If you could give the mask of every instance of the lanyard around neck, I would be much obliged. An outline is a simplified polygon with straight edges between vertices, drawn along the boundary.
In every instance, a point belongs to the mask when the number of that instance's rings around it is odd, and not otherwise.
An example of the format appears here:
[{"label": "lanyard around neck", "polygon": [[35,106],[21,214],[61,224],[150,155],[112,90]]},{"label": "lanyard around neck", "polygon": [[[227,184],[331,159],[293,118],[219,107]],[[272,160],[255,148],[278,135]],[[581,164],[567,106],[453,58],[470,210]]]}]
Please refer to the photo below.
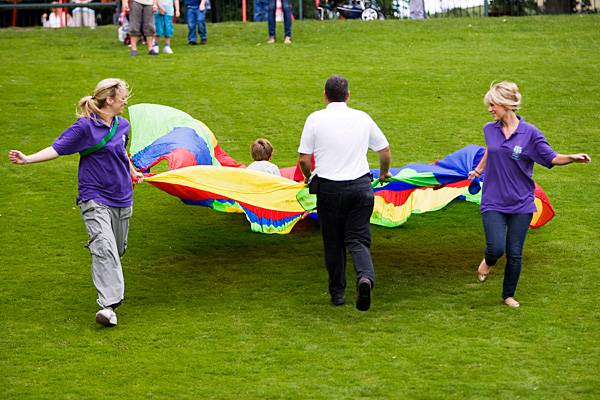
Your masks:
[{"label": "lanyard around neck", "polygon": [[95,145],[85,149],[79,152],[80,156],[86,156],[95,152],[101,149],[106,146],[106,145],[114,136],[118,127],[118,117],[115,117],[113,125],[110,130],[108,134],[106,135]]}]

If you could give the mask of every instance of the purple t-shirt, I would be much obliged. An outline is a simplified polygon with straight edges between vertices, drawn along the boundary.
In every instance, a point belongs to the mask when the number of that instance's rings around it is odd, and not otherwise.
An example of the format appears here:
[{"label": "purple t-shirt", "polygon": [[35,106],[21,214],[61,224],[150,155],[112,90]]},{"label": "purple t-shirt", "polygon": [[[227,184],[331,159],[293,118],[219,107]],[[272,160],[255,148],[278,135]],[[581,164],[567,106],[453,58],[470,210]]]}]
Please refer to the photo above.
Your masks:
[{"label": "purple t-shirt", "polygon": [[[130,207],[133,202],[133,194],[131,178],[129,167],[129,161],[126,150],[129,134],[129,123],[126,119],[119,117],[119,124],[116,132],[109,142],[101,149],[88,155],[80,157],[78,176],[78,183],[79,191],[77,201],[84,201],[93,200],[105,205],[116,207]],[[65,130],[55,141],[52,146],[59,155],[66,155],[79,152],[98,144],[111,130],[98,117],[96,122],[93,118],[80,118],[70,127]]]},{"label": "purple t-shirt", "polygon": [[483,127],[488,155],[485,171],[481,205],[481,212],[490,211],[495,211],[516,214],[536,213],[534,198],[535,184],[532,178],[534,162],[552,169],[552,161],[556,155],[539,129],[528,123],[523,118],[519,117],[518,127],[509,139],[505,139],[500,121],[488,123]]}]

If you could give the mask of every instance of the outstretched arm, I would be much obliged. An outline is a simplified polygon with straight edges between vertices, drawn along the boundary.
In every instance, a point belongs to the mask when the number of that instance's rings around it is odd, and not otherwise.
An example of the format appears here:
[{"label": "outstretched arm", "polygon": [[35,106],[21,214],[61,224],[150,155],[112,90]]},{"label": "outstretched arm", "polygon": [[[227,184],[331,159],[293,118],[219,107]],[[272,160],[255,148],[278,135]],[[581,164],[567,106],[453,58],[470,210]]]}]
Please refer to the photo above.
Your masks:
[{"label": "outstretched arm", "polygon": [[18,150],[10,150],[8,154],[9,159],[12,163],[17,164],[24,164],[37,163],[52,160],[58,158],[59,154],[55,151],[53,147],[48,147],[44,149],[31,155],[26,155]]},{"label": "outstretched arm", "polygon": [[582,153],[576,154],[569,154],[571,155],[557,154],[556,156],[552,161],[552,165],[567,165],[573,163],[591,163],[591,158],[588,154]]},{"label": "outstretched arm", "polygon": [[391,178],[392,176],[389,170],[391,163],[391,151],[389,147],[387,147],[378,151],[379,156],[380,170],[380,176],[379,181],[384,182]]},{"label": "outstretched arm", "polygon": [[487,148],[482,158],[475,169],[469,172],[468,177],[469,180],[472,180],[476,178],[480,178],[484,171],[486,166],[488,153]]}]

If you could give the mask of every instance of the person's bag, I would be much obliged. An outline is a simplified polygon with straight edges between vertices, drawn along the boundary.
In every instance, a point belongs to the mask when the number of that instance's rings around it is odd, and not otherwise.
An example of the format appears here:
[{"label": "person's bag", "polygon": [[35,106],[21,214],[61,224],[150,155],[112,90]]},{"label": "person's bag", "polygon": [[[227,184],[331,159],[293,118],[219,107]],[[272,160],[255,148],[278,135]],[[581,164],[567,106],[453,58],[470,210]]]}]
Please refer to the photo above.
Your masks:
[{"label": "person's bag", "polygon": [[308,183],[309,193],[312,194],[317,194],[319,190],[319,178],[317,175],[313,175],[315,176],[312,176]]}]

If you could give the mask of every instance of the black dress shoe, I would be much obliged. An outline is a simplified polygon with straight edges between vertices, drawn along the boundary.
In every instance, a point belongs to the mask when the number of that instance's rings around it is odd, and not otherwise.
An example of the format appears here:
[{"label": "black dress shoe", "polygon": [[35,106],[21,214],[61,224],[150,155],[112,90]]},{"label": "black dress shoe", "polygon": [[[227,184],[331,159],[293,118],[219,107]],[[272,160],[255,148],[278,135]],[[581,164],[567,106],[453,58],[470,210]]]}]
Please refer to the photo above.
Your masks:
[{"label": "black dress shoe", "polygon": [[359,280],[358,284],[357,293],[356,308],[360,311],[365,311],[369,310],[371,303],[371,292],[372,290],[371,285],[371,281],[367,278],[364,277]]},{"label": "black dress shoe", "polygon": [[335,296],[331,296],[331,300],[332,304],[336,306],[340,306],[345,304],[345,300],[344,295],[333,295]]}]

